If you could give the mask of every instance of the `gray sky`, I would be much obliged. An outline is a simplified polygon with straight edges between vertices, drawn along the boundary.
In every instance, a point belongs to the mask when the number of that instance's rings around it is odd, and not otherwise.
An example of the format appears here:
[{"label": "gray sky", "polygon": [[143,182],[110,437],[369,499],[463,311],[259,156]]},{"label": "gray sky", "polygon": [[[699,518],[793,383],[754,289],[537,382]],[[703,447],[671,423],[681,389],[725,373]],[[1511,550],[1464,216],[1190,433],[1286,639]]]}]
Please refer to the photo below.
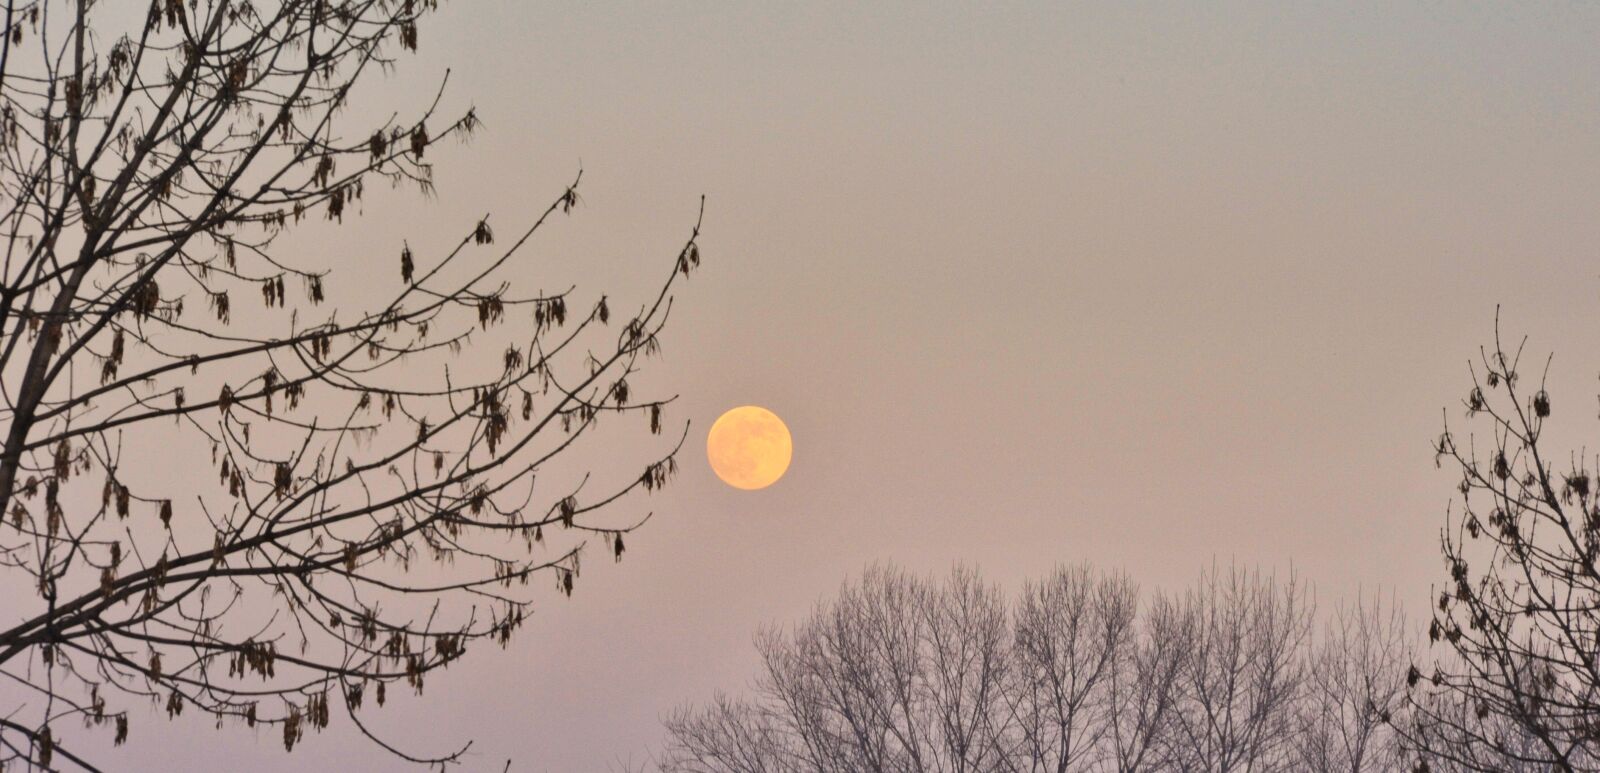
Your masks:
[{"label": "gray sky", "polygon": [[[746,687],[757,667],[750,637],[764,623],[793,621],[867,563],[883,559],[925,572],[968,561],[1007,586],[1066,561],[1126,570],[1149,587],[1181,587],[1214,558],[1301,571],[1327,606],[1361,589],[1391,589],[1419,617],[1441,571],[1435,543],[1454,480],[1434,467],[1427,445],[1468,388],[1466,361],[1490,335],[1497,302],[1509,330],[1556,354],[1552,391],[1565,440],[1595,430],[1600,170],[1600,6],[1466,3],[1045,3],[977,8],[945,3],[797,4],[454,2],[421,31],[422,52],[379,90],[398,107],[422,102],[447,65],[455,104],[476,103],[487,127],[475,143],[439,154],[437,203],[398,193],[339,240],[405,225],[452,234],[487,210],[505,227],[554,198],[582,164],[584,207],[535,246],[558,279],[636,303],[676,253],[706,193],[705,267],[681,292],[661,360],[635,387],[685,396],[667,418],[695,423],[680,478],[651,502],[658,518],[632,539],[620,565],[593,554],[571,601],[551,595],[507,651],[482,647],[431,681],[424,699],[402,698],[366,718],[420,752],[474,739],[470,770],[589,771],[645,755],[660,740],[659,717],[679,704]],[[138,715],[127,761],[179,769],[213,768],[222,750],[253,770],[398,769],[340,722],[287,756],[275,732],[168,730]],[[796,453],[786,479],[764,492],[739,492],[719,483],[704,463],[704,431],[724,408],[764,404],[789,422]]]}]

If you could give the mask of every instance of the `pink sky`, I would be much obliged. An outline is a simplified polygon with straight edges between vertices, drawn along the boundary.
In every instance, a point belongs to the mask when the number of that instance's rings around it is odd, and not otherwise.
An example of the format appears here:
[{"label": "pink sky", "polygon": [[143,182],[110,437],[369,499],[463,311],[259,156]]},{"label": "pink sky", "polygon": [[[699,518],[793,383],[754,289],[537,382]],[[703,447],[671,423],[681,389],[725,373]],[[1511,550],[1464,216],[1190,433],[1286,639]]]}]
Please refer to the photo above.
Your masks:
[{"label": "pink sky", "polygon": [[[425,752],[474,739],[468,770],[589,771],[645,757],[661,738],[659,717],[679,704],[746,687],[756,668],[751,636],[761,625],[793,621],[868,563],[887,560],[923,572],[967,561],[1008,587],[1059,562],[1091,561],[1154,586],[1181,587],[1215,558],[1301,571],[1326,607],[1362,589],[1390,589],[1419,615],[1440,572],[1436,539],[1454,479],[1433,467],[1428,444],[1467,389],[1466,361],[1491,334],[1495,304],[1535,351],[1557,351],[1550,381],[1565,440],[1594,431],[1600,266],[1600,7],[1374,3],[1066,4],[796,4],[455,2],[422,29],[422,52],[373,94],[402,107],[420,102],[447,65],[455,104],[476,104],[487,128],[475,143],[438,154],[438,202],[395,191],[334,236],[302,231],[306,248],[334,250],[398,228],[424,242],[492,210],[500,223],[547,204],[583,165],[583,207],[534,246],[551,279],[636,303],[681,243],[706,193],[705,266],[680,293],[664,354],[635,387],[684,395],[668,422],[694,422],[680,478],[650,503],[657,515],[617,565],[595,553],[572,600],[551,595],[507,651],[480,648],[430,681],[425,699],[398,699],[368,719]],[[289,756],[274,731],[216,730],[191,716],[170,728],[152,712],[122,751],[82,750],[119,768],[214,769],[223,752],[234,770],[403,769],[338,722]],[[749,402],[770,407],[790,425],[796,450],[788,475],[771,489],[743,493],[719,483],[704,463],[704,432],[722,410]]]}]

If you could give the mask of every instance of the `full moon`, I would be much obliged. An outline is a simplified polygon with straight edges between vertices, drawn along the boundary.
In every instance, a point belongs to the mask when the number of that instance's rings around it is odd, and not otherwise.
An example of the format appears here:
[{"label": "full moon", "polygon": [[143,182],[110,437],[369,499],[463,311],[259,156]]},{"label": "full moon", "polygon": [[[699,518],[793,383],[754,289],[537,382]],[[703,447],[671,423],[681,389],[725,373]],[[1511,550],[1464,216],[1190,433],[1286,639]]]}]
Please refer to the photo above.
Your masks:
[{"label": "full moon", "polygon": [[790,433],[781,419],[769,410],[758,406],[748,405],[730,409],[718,418],[709,431],[707,441],[707,455],[713,471],[728,485],[745,490],[761,489],[771,485],[783,476],[791,461],[792,445]]}]

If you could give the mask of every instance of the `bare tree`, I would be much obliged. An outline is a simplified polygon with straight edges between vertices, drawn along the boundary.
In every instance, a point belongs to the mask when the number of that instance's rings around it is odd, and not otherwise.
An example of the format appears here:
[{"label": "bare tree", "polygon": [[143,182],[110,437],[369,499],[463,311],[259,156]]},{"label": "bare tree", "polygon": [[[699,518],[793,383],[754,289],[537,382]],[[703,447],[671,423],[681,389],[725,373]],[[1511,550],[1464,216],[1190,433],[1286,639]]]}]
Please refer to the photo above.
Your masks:
[{"label": "bare tree", "polygon": [[1327,624],[1310,660],[1295,740],[1298,769],[1318,773],[1362,773],[1403,769],[1405,764],[1392,724],[1404,712],[1405,670],[1411,661],[1409,631],[1396,604],[1360,599],[1352,606],[1341,606]]},{"label": "bare tree", "polygon": [[1024,586],[1015,610],[1012,680],[1009,690],[1013,720],[1021,741],[1013,769],[1061,773],[1081,768],[1083,762],[1101,753],[1116,725],[1106,719],[1114,704],[1110,694],[1133,640],[1138,591],[1124,576],[1098,577],[1088,566],[1059,569],[1042,582]]},{"label": "bare tree", "polygon": [[1460,510],[1450,514],[1440,539],[1449,580],[1441,590],[1428,634],[1440,651],[1431,667],[1412,668],[1408,680],[1413,688],[1414,719],[1403,727],[1426,765],[1446,770],[1592,770],[1600,768],[1600,666],[1594,656],[1600,644],[1600,578],[1595,561],[1600,551],[1600,493],[1595,458],[1550,448],[1544,437],[1554,401],[1545,387],[1551,360],[1547,357],[1535,385],[1523,373],[1525,339],[1510,350],[1502,344],[1497,314],[1494,343],[1471,367],[1473,386],[1464,401],[1468,421],[1484,429],[1461,438],[1447,426],[1435,445],[1437,458],[1459,472]]},{"label": "bare tree", "polygon": [[[362,120],[349,108],[358,83],[414,48],[434,0],[158,0],[153,3],[36,0],[6,3],[0,62],[0,214],[6,245],[0,288],[0,432],[0,564],[5,567],[6,628],[0,629],[0,764],[93,767],[63,739],[70,727],[106,725],[120,744],[135,716],[129,706],[153,701],[170,715],[197,710],[240,725],[279,725],[286,749],[342,711],[364,733],[359,713],[399,684],[420,694],[427,676],[484,638],[502,643],[526,620],[536,574],[570,595],[586,534],[620,558],[625,534],[649,516],[630,496],[661,486],[674,471],[670,441],[620,478],[586,474],[577,453],[602,417],[629,414],[638,430],[661,431],[664,400],[641,400],[629,386],[644,357],[657,352],[674,280],[699,264],[698,223],[681,250],[665,255],[661,288],[610,332],[608,299],[529,286],[521,256],[535,233],[579,203],[575,180],[502,240],[488,217],[461,225],[459,238],[434,255],[383,234],[359,254],[339,257],[288,237],[300,227],[352,223],[376,181],[431,189],[430,149],[478,126],[474,111],[446,118],[431,87],[415,118]],[[409,760],[439,762],[459,755],[394,751]]]},{"label": "bare tree", "polygon": [[773,684],[765,682],[764,703],[734,699],[719,692],[708,706],[695,711],[680,710],[667,720],[673,740],[662,767],[682,773],[800,773],[804,771],[847,772],[852,749],[825,745],[832,739],[821,731],[820,707],[811,702],[793,703],[788,695],[770,690]]},{"label": "bare tree", "polygon": [[945,584],[927,587],[920,612],[926,621],[927,640],[924,646],[928,678],[927,707],[936,719],[934,762],[928,769],[964,773],[999,769],[1008,747],[1004,730],[1007,723],[1003,689],[1011,648],[1011,632],[1007,630],[1007,610],[1002,594],[969,569],[956,569]]},{"label": "bare tree", "polygon": [[1554,768],[1544,760],[1543,742],[1510,715],[1486,711],[1481,716],[1476,705],[1447,690],[1416,687],[1410,691],[1401,722],[1395,724],[1396,732],[1403,737],[1401,755],[1414,760],[1410,770],[1420,773],[1474,773],[1491,770],[1506,773],[1546,773]]},{"label": "bare tree", "polygon": [[1382,706],[1392,705],[1404,679],[1399,617],[1384,618],[1362,606],[1332,622],[1323,637],[1314,636],[1309,592],[1295,578],[1280,584],[1269,575],[1235,569],[1205,573],[1198,587],[1181,598],[1157,595],[1143,605],[1131,580],[1078,567],[1059,569],[1041,582],[1027,584],[1008,610],[972,572],[959,571],[943,584],[876,568],[789,633],[770,632],[758,638],[765,669],[748,700],[719,695],[706,708],[683,708],[669,718],[664,770],[699,773],[753,773],[757,771],[1173,771],[1347,770],[1356,773],[1397,769],[1396,738],[1381,727]]},{"label": "bare tree", "polygon": [[668,721],[675,739],[665,764],[672,771],[985,771],[1001,769],[1005,715],[1001,692],[1009,643],[1004,604],[997,591],[966,571],[957,571],[942,586],[887,568],[874,568],[791,632],[769,631],[757,638],[766,669],[759,683],[760,701],[737,701],[720,696],[707,710],[680,712]]},{"label": "bare tree", "polygon": [[1313,610],[1305,587],[1293,576],[1280,586],[1273,577],[1236,568],[1224,572],[1214,566],[1186,596],[1186,613],[1190,618],[1189,636],[1179,672],[1179,698],[1168,739],[1168,763],[1175,770],[1216,772],[1294,770],[1291,751],[1294,712],[1303,694],[1306,665],[1305,650],[1312,626]]},{"label": "bare tree", "polygon": [[1165,735],[1179,697],[1179,680],[1192,632],[1193,621],[1173,599],[1159,594],[1146,606],[1132,641],[1112,653],[1115,665],[1107,692],[1108,710],[1106,719],[1110,744],[1107,764],[1102,769],[1123,773],[1164,770],[1169,760],[1164,748]]}]

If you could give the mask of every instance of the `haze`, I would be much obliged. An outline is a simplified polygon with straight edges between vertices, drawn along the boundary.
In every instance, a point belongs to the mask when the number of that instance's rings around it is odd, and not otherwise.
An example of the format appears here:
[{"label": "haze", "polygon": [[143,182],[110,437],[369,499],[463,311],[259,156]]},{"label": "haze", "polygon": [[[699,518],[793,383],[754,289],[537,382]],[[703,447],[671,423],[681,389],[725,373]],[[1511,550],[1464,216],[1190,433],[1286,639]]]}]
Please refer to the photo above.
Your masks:
[{"label": "haze", "polygon": [[[421,51],[376,96],[418,105],[449,66],[451,104],[476,104],[487,128],[475,143],[439,155],[437,203],[392,193],[319,250],[387,229],[421,244],[451,238],[485,211],[510,224],[552,200],[582,166],[582,207],[535,247],[561,278],[634,305],[684,239],[705,193],[704,268],[681,292],[664,347],[637,387],[682,395],[667,423],[693,422],[680,478],[650,501],[657,518],[631,538],[621,564],[594,553],[573,599],[551,595],[509,650],[481,647],[430,684],[426,701],[403,697],[370,718],[384,733],[436,750],[472,738],[471,770],[586,771],[643,759],[662,737],[659,717],[677,705],[745,687],[757,663],[750,637],[763,624],[793,621],[871,561],[928,572],[966,561],[1007,586],[1059,563],[1089,560],[1154,586],[1181,587],[1214,559],[1298,570],[1326,602],[1387,588],[1419,614],[1441,572],[1436,539],[1455,478],[1434,468],[1428,444],[1468,389],[1466,362],[1491,335],[1496,303],[1510,332],[1555,355],[1551,391],[1577,431],[1594,410],[1600,175],[1600,10],[1593,6],[1402,3],[1010,4],[987,9],[947,3],[669,4],[456,2],[422,29]],[[730,490],[704,465],[704,431],[722,410],[750,402],[770,407],[790,425],[798,452],[784,480],[759,493]],[[351,731],[312,735],[289,757],[272,731],[226,730],[235,770],[400,768]],[[119,765],[142,769],[213,769],[215,730],[187,716],[176,729],[134,733]]]}]

